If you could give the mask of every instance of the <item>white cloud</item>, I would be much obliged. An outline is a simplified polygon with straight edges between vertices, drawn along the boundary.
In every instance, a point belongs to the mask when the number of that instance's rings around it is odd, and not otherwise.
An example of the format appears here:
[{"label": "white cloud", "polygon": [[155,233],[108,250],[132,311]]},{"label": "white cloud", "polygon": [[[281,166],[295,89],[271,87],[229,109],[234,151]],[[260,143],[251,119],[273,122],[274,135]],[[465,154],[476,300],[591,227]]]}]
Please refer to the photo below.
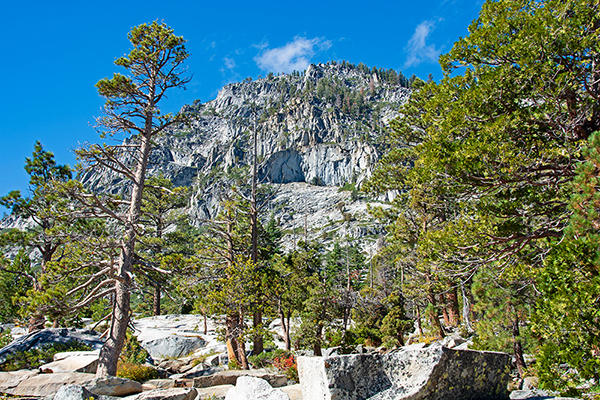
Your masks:
[{"label": "white cloud", "polygon": [[230,70],[235,68],[236,66],[235,62],[232,58],[226,57],[224,57],[224,59],[225,67]]},{"label": "white cloud", "polygon": [[435,28],[436,21],[426,20],[421,23],[417,26],[413,35],[405,48],[407,55],[404,65],[404,68],[415,66],[424,62],[437,62],[438,58],[441,53],[441,49],[436,48],[433,44],[427,45],[426,41],[429,35]]},{"label": "white cloud", "polygon": [[284,46],[267,50],[268,44],[263,46],[263,51],[258,55],[254,59],[260,69],[267,71],[272,72],[284,72],[301,71],[306,69],[310,63],[310,59],[316,54],[322,51],[329,49],[332,45],[331,41],[320,38],[307,39],[307,38],[296,36],[293,41],[288,43]]}]

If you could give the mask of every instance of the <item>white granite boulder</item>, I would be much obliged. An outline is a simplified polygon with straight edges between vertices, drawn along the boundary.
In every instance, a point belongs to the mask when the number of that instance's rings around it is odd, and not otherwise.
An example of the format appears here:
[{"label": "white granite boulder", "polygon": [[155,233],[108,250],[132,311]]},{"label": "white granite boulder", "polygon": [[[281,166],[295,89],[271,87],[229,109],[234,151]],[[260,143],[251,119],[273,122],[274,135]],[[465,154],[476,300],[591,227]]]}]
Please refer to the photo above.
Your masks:
[{"label": "white granite boulder", "polygon": [[57,392],[51,400],[112,400],[115,399],[109,396],[97,395],[89,391],[84,387],[80,385],[71,384],[62,386]]},{"label": "white granite boulder", "polygon": [[45,364],[39,367],[40,371],[47,373],[70,372],[95,373],[98,365],[98,354],[94,355],[84,355],[62,358],[59,359],[47,364]]},{"label": "white granite boulder", "polygon": [[385,400],[395,400],[408,399],[412,400],[473,399],[506,399],[510,368],[510,356],[502,353],[450,349],[440,346],[421,348],[417,346],[408,346],[396,351],[385,354],[363,354],[327,357],[299,357],[298,362],[300,382],[304,399]]},{"label": "white granite boulder", "polygon": [[23,336],[14,341],[0,350],[0,363],[3,363],[9,355],[18,352],[23,352],[33,348],[37,348],[45,344],[60,343],[66,344],[72,341],[78,341],[86,344],[90,346],[94,349],[100,349],[103,344],[103,339],[94,331],[71,328],[48,328],[31,333]]},{"label": "white granite boulder", "polygon": [[193,400],[197,397],[198,393],[196,389],[192,388],[171,388],[167,389],[160,389],[148,391],[132,396],[125,397],[125,399],[130,400]]},{"label": "white granite boulder", "polygon": [[48,396],[55,395],[62,386],[72,384],[82,385],[94,378],[94,374],[76,373],[71,372],[69,373],[63,373],[41,374],[36,375],[23,380],[13,389],[11,391],[12,394],[20,396],[44,397]]},{"label": "white granite boulder", "polygon": [[192,353],[196,350],[205,346],[206,344],[205,340],[200,335],[186,334],[175,334],[140,343],[148,352],[153,359],[178,358],[186,356]]},{"label": "white granite boulder", "polygon": [[123,397],[143,392],[143,386],[138,382],[123,378],[109,376],[106,378],[95,378],[84,384],[89,391],[95,394],[100,395]]},{"label": "white granite boulder", "polygon": [[229,390],[224,400],[289,400],[289,396],[279,389],[272,388],[267,381],[259,378],[247,376],[241,376],[237,381],[236,386]]},{"label": "white granite boulder", "polygon": [[202,388],[229,384],[236,385],[239,378],[244,377],[248,377],[259,378],[265,381],[272,387],[281,387],[287,385],[287,376],[280,374],[275,374],[262,369],[257,369],[255,370],[230,370],[217,372],[212,374],[193,378],[193,386]]}]

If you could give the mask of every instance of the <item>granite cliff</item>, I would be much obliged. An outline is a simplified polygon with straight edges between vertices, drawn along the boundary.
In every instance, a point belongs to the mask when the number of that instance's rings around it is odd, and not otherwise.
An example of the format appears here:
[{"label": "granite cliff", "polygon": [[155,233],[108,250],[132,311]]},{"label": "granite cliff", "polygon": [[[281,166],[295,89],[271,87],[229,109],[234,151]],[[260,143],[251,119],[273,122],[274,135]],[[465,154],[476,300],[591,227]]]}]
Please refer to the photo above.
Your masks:
[{"label": "granite cliff", "polygon": [[[181,109],[189,115],[189,121],[172,129],[160,138],[151,157],[150,175],[161,173],[172,180],[175,185],[192,187],[192,196],[188,208],[193,224],[199,225],[218,211],[222,192],[235,182],[247,181],[253,153],[253,132],[256,126],[258,134],[257,147],[260,183],[271,186],[274,193],[266,208],[265,216],[272,214],[282,222],[290,246],[298,230],[312,238],[319,236],[324,240],[345,237],[359,238],[380,236],[382,228],[367,221],[366,200],[356,190],[371,174],[383,150],[382,138],[392,119],[398,116],[398,109],[410,94],[406,79],[392,71],[369,69],[363,65],[333,63],[312,65],[303,73],[272,75],[253,81],[249,79],[225,86],[214,100],[204,103],[197,101]],[[118,193],[128,189],[117,177],[91,172],[79,178],[90,188]]]}]

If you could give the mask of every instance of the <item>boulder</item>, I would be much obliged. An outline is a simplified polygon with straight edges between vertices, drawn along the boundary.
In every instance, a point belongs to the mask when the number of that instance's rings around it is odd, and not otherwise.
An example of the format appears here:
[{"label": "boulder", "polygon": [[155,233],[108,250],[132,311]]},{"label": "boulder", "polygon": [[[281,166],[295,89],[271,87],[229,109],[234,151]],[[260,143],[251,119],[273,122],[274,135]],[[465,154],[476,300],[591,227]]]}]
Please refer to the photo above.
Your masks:
[{"label": "boulder", "polygon": [[194,368],[184,373],[179,376],[179,379],[193,379],[199,377],[207,376],[222,372],[224,371],[224,369],[220,367],[212,367],[208,368],[198,369]]},{"label": "boulder", "polygon": [[198,394],[196,389],[192,388],[170,388],[168,389],[159,389],[148,391],[132,396],[125,397],[125,399],[130,400],[194,400]]},{"label": "boulder", "polygon": [[84,387],[80,385],[70,384],[61,387],[56,393],[52,399],[53,400],[113,400],[114,398],[107,396],[97,395],[89,391]]},{"label": "boulder", "polygon": [[82,356],[76,356],[64,358],[41,366],[39,368],[41,372],[47,373],[70,372],[95,373],[98,365],[98,355],[90,355],[86,356],[80,355]]},{"label": "boulder", "polygon": [[206,376],[197,377],[193,379],[193,386],[202,388],[220,385],[235,385],[238,379],[243,376],[247,376],[262,379],[266,381],[273,387],[287,386],[287,377],[284,375],[271,373],[263,369],[258,369],[256,370],[231,370],[219,372]]},{"label": "boulder", "polygon": [[91,380],[84,385],[90,391],[95,394],[100,395],[114,396],[121,397],[143,392],[143,386],[138,382],[123,378],[109,376],[106,378],[95,378]]},{"label": "boulder", "polygon": [[304,399],[389,400],[408,399],[412,400],[471,399],[504,399],[508,397],[507,386],[510,370],[510,356],[503,353],[448,349],[442,346],[433,346],[425,348],[418,346],[408,346],[386,354],[363,354],[328,357],[298,357],[299,376]]},{"label": "boulder", "polygon": [[94,356],[98,357],[99,355],[99,350],[95,350],[91,351],[80,351],[64,352],[56,353],[53,358],[53,361],[58,361],[72,357],[78,357],[82,356],[86,357],[90,356]]},{"label": "boulder", "polygon": [[3,363],[9,355],[18,352],[23,352],[33,348],[37,348],[45,344],[60,343],[67,343],[74,340],[82,342],[90,346],[94,349],[99,349],[103,346],[103,341],[97,333],[93,331],[71,328],[48,328],[25,335],[15,340],[0,350],[0,363]]},{"label": "boulder", "polygon": [[528,376],[523,379],[522,388],[522,390],[533,390],[539,387],[539,378],[535,376]]},{"label": "boulder", "polygon": [[94,378],[94,374],[76,373],[70,372],[72,373],[63,373],[41,374],[36,375],[21,381],[17,387],[12,390],[12,394],[23,396],[43,397],[55,395],[61,387],[71,384],[83,385],[87,382]]},{"label": "boulder", "polygon": [[197,388],[198,394],[197,400],[201,400],[205,399],[210,400],[223,400],[230,389],[234,387],[233,385],[220,385],[206,388]]},{"label": "boulder", "polygon": [[141,344],[148,352],[152,358],[156,359],[175,358],[186,356],[198,349],[205,346],[206,344],[205,340],[200,335],[185,334],[187,335],[171,335],[143,342]]},{"label": "boulder", "polygon": [[301,400],[303,399],[302,394],[302,389],[300,384],[294,384],[296,385],[292,385],[280,387],[280,390],[286,394],[289,398],[291,400]]},{"label": "boulder", "polygon": [[153,379],[147,381],[142,385],[144,389],[148,388],[152,390],[157,389],[165,389],[172,388],[175,386],[175,382],[171,379]]},{"label": "boulder", "polygon": [[556,397],[550,396],[547,392],[537,389],[535,390],[517,390],[510,393],[510,400],[580,400],[576,398],[562,397]]},{"label": "boulder", "polygon": [[180,360],[174,359],[168,359],[161,361],[158,365],[158,367],[167,370],[169,373],[174,374],[182,373],[181,368],[187,365],[186,363]]},{"label": "boulder", "polygon": [[289,400],[289,397],[279,389],[275,389],[266,381],[259,378],[247,376],[241,376],[237,381],[236,385],[226,393],[225,400]]}]

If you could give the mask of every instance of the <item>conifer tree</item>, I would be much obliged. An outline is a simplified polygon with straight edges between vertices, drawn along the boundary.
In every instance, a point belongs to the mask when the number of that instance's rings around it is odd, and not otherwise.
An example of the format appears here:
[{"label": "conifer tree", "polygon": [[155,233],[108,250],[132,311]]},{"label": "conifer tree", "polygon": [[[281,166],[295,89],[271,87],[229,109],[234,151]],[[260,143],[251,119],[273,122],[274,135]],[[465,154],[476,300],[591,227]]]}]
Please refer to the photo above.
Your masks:
[{"label": "conifer tree", "polygon": [[[27,254],[37,251],[40,256],[32,260],[34,265],[39,265],[39,272],[29,268],[22,268],[24,264],[20,263],[4,266],[3,270],[8,273],[27,278],[30,282],[33,292],[44,292],[41,278],[47,271],[48,265],[55,257],[60,248],[70,241],[70,225],[65,217],[68,201],[64,198],[58,195],[54,189],[57,184],[71,179],[71,171],[69,165],[58,165],[54,159],[54,154],[45,150],[39,141],[35,144],[32,157],[26,158],[25,169],[30,177],[29,185],[30,197],[23,197],[20,191],[12,191],[7,195],[0,198],[0,205],[11,209],[12,214],[20,218],[23,223],[24,228],[14,228],[2,233],[0,237],[0,245],[8,247],[17,246]],[[30,331],[44,328],[45,319],[40,310],[31,310],[33,314],[29,322]],[[26,256],[22,254],[20,259]]]},{"label": "conifer tree", "polygon": [[78,150],[77,154],[83,162],[83,172],[90,169],[105,168],[124,177],[129,184],[128,200],[122,204],[128,208],[121,213],[111,210],[100,197],[88,194],[77,196],[86,207],[96,209],[98,215],[109,217],[124,227],[120,254],[111,271],[114,275],[115,299],[109,334],[100,354],[97,376],[115,375],[118,356],[123,346],[130,316],[130,291],[132,287],[132,270],[140,221],[143,193],[149,156],[154,145],[154,139],[172,125],[186,120],[183,115],[161,114],[158,105],[165,97],[167,91],[174,88],[183,88],[190,78],[185,76],[183,65],[189,54],[186,50],[183,38],[175,35],[165,23],[154,22],[133,27],[128,36],[133,47],[129,54],[116,60],[115,64],[126,69],[128,75],[116,74],[111,78],[105,78],[99,81],[96,86],[100,95],[106,99],[103,117],[97,119],[98,127],[102,137],[132,133],[131,137],[122,145],[92,145]]}]

